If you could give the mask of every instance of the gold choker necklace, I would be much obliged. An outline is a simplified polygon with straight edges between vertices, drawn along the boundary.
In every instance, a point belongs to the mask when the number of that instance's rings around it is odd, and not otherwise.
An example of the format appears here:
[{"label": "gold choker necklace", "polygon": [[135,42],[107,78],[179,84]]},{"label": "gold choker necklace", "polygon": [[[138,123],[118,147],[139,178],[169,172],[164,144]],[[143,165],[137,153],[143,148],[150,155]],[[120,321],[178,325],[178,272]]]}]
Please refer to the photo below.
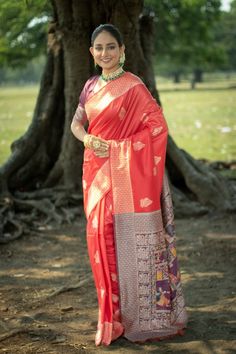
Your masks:
[{"label": "gold choker necklace", "polygon": [[102,79],[103,80],[107,82],[115,79],[121,76],[125,72],[122,67],[119,67],[117,70],[111,73],[107,74],[101,74],[100,76]]}]

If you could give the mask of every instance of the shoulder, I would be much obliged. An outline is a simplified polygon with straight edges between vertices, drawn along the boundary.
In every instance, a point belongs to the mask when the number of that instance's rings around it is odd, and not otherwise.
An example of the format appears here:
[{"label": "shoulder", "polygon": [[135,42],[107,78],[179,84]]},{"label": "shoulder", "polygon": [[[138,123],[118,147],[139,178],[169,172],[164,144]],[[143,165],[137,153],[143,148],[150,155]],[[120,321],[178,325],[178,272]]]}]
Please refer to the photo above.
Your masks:
[{"label": "shoulder", "polygon": [[98,75],[93,75],[95,76],[90,77],[85,83],[83,88],[81,92],[81,94],[87,96],[87,94],[89,94],[93,89],[99,77]]},{"label": "shoulder", "polygon": [[151,95],[150,91],[148,89],[145,84],[141,79],[141,78],[134,74],[130,72],[126,72],[126,74],[130,87],[131,89],[132,87],[132,92],[138,95],[146,95],[150,97],[148,98],[153,98]]},{"label": "shoulder", "polygon": [[132,84],[134,85],[134,84],[138,85],[136,84],[140,84],[144,85],[143,81],[136,75],[130,72],[126,72],[125,75],[126,79]]},{"label": "shoulder", "polygon": [[84,107],[86,101],[89,95],[93,89],[97,81],[99,76],[98,75],[90,77],[87,81],[86,81],[82,90],[80,93],[79,101],[81,106]]},{"label": "shoulder", "polygon": [[122,86],[125,90],[130,92],[130,94],[135,94],[146,89],[146,87],[142,80],[137,76],[134,74],[130,72],[125,72],[125,75],[122,76]]},{"label": "shoulder", "polygon": [[142,80],[137,76],[132,73],[128,72],[126,73],[129,84],[129,94],[130,104],[134,104],[136,102],[144,106],[149,105],[155,105],[156,108],[157,103],[156,101]]},{"label": "shoulder", "polygon": [[88,89],[94,86],[97,81],[99,77],[99,75],[95,75],[91,77],[85,82],[84,89]]}]

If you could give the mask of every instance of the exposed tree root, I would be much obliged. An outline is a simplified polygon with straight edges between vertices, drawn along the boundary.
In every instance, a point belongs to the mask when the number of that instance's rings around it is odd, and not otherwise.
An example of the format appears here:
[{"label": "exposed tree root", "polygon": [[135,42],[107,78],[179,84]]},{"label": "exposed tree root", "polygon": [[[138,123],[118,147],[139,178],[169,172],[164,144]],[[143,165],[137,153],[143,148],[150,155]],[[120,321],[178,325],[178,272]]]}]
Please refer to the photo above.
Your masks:
[{"label": "exposed tree root", "polygon": [[50,224],[60,224],[70,223],[76,220],[80,214],[79,207],[82,202],[82,195],[76,193],[75,191],[64,188],[57,188],[53,189],[43,189],[31,192],[16,192],[14,195],[0,199],[0,243],[7,243],[18,238],[24,234],[46,228]]},{"label": "exposed tree root", "polygon": [[171,186],[172,193],[173,199],[173,203],[175,207],[175,217],[179,217],[198,216],[203,215],[209,212],[209,208],[202,205],[196,201],[191,200],[180,190],[173,186]]},{"label": "exposed tree root", "polygon": [[19,328],[13,329],[9,331],[6,333],[0,335],[0,342],[15,336],[19,334],[25,333],[29,333],[31,330],[30,328],[26,328],[23,327]]},{"label": "exposed tree root", "polygon": [[[210,167],[200,161],[196,160],[183,150],[179,149],[171,137],[169,137],[168,144],[168,159],[173,171],[175,168],[175,176],[171,174],[171,168],[168,168],[171,179],[176,179],[177,174],[177,179],[182,180],[185,185],[186,193],[192,200],[196,201],[202,205],[207,207],[225,211],[234,209],[232,201],[232,190],[231,185],[227,183],[227,179],[224,178]],[[177,206],[179,208],[179,202]]]},{"label": "exposed tree root", "polygon": [[[80,288],[92,281],[92,275],[90,275],[85,278],[79,281],[78,283],[70,285],[60,287],[54,290],[47,295],[37,299],[37,302],[40,301],[46,300],[62,293]],[[15,336],[19,334],[26,333],[32,333],[32,327],[22,327],[11,329],[9,329],[7,325],[2,321],[0,319],[0,327],[1,327],[7,332],[5,333],[0,335],[0,342]],[[33,322],[40,322],[35,319],[36,315],[32,316],[27,316],[27,320],[28,318]],[[21,318],[16,319],[19,323],[23,323],[24,322],[26,317],[24,316]]]},{"label": "exposed tree root", "polygon": [[[63,336],[58,336],[58,333],[55,332],[51,329],[40,329],[36,330],[30,326],[20,326],[17,328],[9,329],[7,332],[0,335],[0,342],[1,342],[17,335],[22,334],[28,334],[31,336],[43,336],[43,338],[49,340],[53,343],[60,343],[65,341],[65,337]],[[33,317],[32,320],[34,320]]]},{"label": "exposed tree root", "polygon": [[4,322],[5,321],[0,320],[0,327],[7,331],[9,330],[9,329]]},{"label": "exposed tree root", "polygon": [[80,280],[78,283],[70,285],[60,287],[57,289],[56,289],[47,295],[43,297],[40,299],[38,300],[44,300],[52,297],[65,292],[77,289],[85,285],[91,281],[93,280],[92,274],[84,279]]}]

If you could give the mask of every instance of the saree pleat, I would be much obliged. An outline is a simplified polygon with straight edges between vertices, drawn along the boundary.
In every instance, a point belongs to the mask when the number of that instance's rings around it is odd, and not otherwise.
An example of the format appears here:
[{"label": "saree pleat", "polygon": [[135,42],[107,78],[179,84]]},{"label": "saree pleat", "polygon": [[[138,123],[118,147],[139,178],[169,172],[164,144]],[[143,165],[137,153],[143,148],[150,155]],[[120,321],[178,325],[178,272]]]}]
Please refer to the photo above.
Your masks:
[{"label": "saree pleat", "polygon": [[96,345],[103,344],[108,345],[122,334],[131,341],[142,341],[170,336],[176,334],[186,326],[187,319],[176,252],[173,208],[167,178],[164,174],[167,137],[167,126],[161,110],[140,80],[130,73],[126,73],[121,77],[111,82],[87,100],[85,107],[89,122],[88,132],[110,141],[109,158],[99,158],[89,149],[85,150],[83,173],[84,205],[87,218],[87,239],[89,256],[97,291],[99,308],[98,325],[95,341]]},{"label": "saree pleat", "polygon": [[114,243],[114,236],[111,209],[111,198],[108,192],[97,204],[91,213],[87,225],[87,242],[90,261],[92,266],[95,283],[97,291],[99,306],[99,311],[97,331],[95,339],[95,344],[97,345],[101,344],[108,345],[122,334],[124,329],[120,322],[120,317],[119,302],[118,300],[119,294]]}]

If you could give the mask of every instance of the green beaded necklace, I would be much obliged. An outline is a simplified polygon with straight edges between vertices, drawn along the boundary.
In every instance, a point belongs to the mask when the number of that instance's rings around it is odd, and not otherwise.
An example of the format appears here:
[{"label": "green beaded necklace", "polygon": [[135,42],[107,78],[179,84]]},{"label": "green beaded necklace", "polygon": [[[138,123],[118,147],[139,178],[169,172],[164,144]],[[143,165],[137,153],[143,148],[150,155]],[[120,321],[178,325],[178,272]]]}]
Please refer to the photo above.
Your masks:
[{"label": "green beaded necklace", "polygon": [[102,74],[100,75],[101,79],[107,82],[115,79],[120,77],[125,72],[122,67],[119,67],[117,70],[111,73],[107,74]]}]

